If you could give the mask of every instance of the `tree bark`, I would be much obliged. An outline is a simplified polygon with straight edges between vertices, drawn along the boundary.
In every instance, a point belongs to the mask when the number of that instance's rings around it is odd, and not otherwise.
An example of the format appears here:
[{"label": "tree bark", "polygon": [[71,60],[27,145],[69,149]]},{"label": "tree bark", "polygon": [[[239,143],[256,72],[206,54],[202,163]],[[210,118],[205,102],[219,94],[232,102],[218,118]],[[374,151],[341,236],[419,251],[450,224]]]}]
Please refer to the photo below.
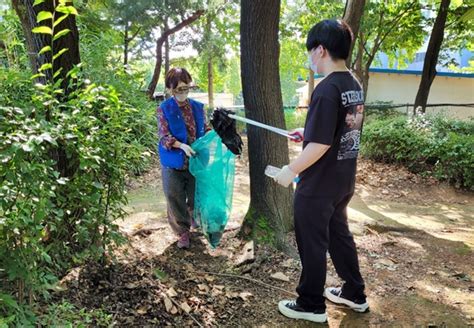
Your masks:
[{"label": "tree bark", "polygon": [[[169,36],[168,36],[165,41],[165,70],[164,75],[166,76],[170,68],[170,60],[169,53],[170,49],[169,42]],[[165,19],[165,31],[167,31],[169,29],[167,19]]]},{"label": "tree bark", "polygon": [[439,54],[444,37],[444,33],[450,2],[450,0],[442,0],[439,9],[430,38],[424,61],[422,76],[414,104],[414,114],[416,114],[416,109],[420,106],[423,113],[426,111],[426,106],[431,86],[434,79],[437,73],[436,68],[438,61]]},{"label": "tree bark", "polygon": [[311,101],[311,97],[314,90],[315,84],[315,80],[314,76],[315,72],[313,72],[311,68],[308,71],[309,76],[308,79],[308,92],[307,103],[308,107]]},{"label": "tree bark", "polygon": [[212,109],[213,107],[214,109],[214,96],[213,77],[214,79],[213,70],[213,65],[212,56],[209,56],[208,59],[208,63],[207,67],[208,73],[208,107]]},{"label": "tree bark", "polygon": [[159,79],[163,60],[163,53],[162,51],[163,45],[168,37],[173,34],[185,27],[191,24],[204,14],[204,10],[198,10],[189,17],[178,24],[172,28],[164,32],[156,41],[155,56],[156,59],[153,75],[147,89],[147,94],[150,99],[152,99]]},{"label": "tree bark", "polygon": [[346,61],[346,66],[351,68],[352,64],[352,56],[353,50],[359,30],[361,21],[363,15],[365,4],[365,0],[346,0],[346,4],[345,11],[343,16],[343,20],[350,26],[353,32],[354,39],[351,45],[349,55]]},{"label": "tree bark", "polygon": [[[285,126],[279,71],[279,44],[278,40],[280,5],[280,0],[241,0],[241,71],[244,101],[247,117],[268,124],[284,128]],[[248,147],[250,174],[250,205],[241,230],[241,235],[262,241],[273,242],[279,247],[285,247],[285,233],[291,229],[293,212],[292,203],[292,190],[288,188],[283,188],[264,175],[265,167],[269,164],[280,167],[288,163],[289,159],[287,139],[263,129],[248,125]]]},{"label": "tree bark", "polygon": [[[213,57],[212,51],[208,51],[207,65],[208,79],[208,107],[212,109],[213,107],[214,109],[214,101],[213,78],[213,60],[212,55]],[[212,22],[211,15],[207,15],[206,20],[206,33],[208,40],[209,43],[213,42],[212,41],[211,32],[212,34],[211,27]],[[209,48],[212,49],[213,44],[208,44]]]},{"label": "tree bark", "polygon": [[127,71],[128,62],[128,58],[129,40],[129,29],[128,22],[125,23],[124,40],[124,60],[123,62],[124,70]]},{"label": "tree bark", "polygon": [[[46,20],[37,25],[36,20],[37,14],[41,11],[46,11],[54,13],[56,4],[52,1],[46,1],[33,7],[34,0],[12,0],[12,5],[20,19],[27,43],[27,47],[32,70],[35,74],[43,64],[52,62],[52,55],[56,54],[62,49],[68,49],[68,51],[54,60],[53,69],[44,71],[45,78],[38,77],[38,81],[43,83],[53,81],[53,77],[56,72],[59,72],[54,80],[62,79],[61,87],[67,95],[70,85],[67,73],[76,65],[80,63],[79,42],[79,35],[74,14],[70,15],[57,26],[54,29],[55,33],[65,29],[70,29],[68,33],[52,43],[53,53],[49,52],[38,56],[39,51],[45,46],[51,45],[51,36],[46,34],[37,34],[32,32],[32,28],[43,25],[52,27],[51,20]],[[63,15],[57,12],[55,14],[56,20]],[[68,1],[67,5],[73,5],[72,1]]]}]

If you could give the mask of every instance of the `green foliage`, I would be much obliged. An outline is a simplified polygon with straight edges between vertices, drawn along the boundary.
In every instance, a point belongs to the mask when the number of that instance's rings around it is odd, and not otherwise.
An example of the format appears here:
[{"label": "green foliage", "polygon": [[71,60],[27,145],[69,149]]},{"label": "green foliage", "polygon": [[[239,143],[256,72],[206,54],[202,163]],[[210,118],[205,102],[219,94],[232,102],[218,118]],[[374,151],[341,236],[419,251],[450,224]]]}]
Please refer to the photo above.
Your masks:
[{"label": "green foliage", "polygon": [[119,35],[113,31],[104,31],[96,30],[83,22],[78,22],[83,28],[80,38],[81,44],[83,64],[82,69],[83,78],[92,77],[97,84],[112,86],[120,96],[120,100],[136,110],[131,114],[133,118],[129,127],[134,136],[129,142],[134,145],[135,156],[136,160],[131,163],[130,170],[136,174],[141,174],[149,166],[152,155],[155,151],[157,130],[155,109],[157,104],[149,100],[144,93],[146,82],[147,67],[141,62],[130,65],[128,70],[123,69],[122,63],[120,57],[113,49],[116,48],[116,44],[121,42]]},{"label": "green foliage", "polygon": [[[125,181],[130,171],[137,173],[144,169],[155,141],[154,134],[156,127],[153,104],[140,100],[139,86],[133,81],[139,75],[129,75],[123,71],[113,72],[112,67],[106,65],[102,70],[86,69],[78,67],[69,72],[70,83],[67,92],[60,88],[62,80],[50,78],[34,85],[29,77],[12,66],[0,69],[0,81],[3,87],[0,94],[0,226],[0,326],[31,326],[48,322],[48,326],[76,326],[81,319],[88,325],[104,325],[111,318],[99,313],[78,312],[69,305],[59,305],[49,310],[54,313],[38,323],[25,300],[48,296],[48,291],[56,289],[57,277],[73,266],[87,260],[104,261],[112,255],[113,247],[124,241],[115,222],[125,214],[123,208],[126,203]],[[64,49],[54,49],[52,43],[41,50],[43,54],[51,53],[51,61],[66,53]],[[84,77],[89,74],[111,73],[102,83],[92,83]],[[38,16],[38,21],[50,21],[51,26],[57,26],[56,15],[43,12]],[[75,7],[61,5],[57,8],[61,13],[76,14]],[[52,28],[53,39],[59,39],[69,32]],[[42,66],[44,72],[51,69],[52,61]],[[66,315],[65,322],[55,316]],[[114,79],[114,86],[106,83]],[[47,30],[36,30],[40,35]],[[125,93],[123,98],[117,88]]]},{"label": "green foliage", "polygon": [[102,309],[89,310],[83,309],[78,310],[74,305],[64,301],[63,303],[53,304],[49,306],[46,313],[40,316],[39,316],[37,324],[42,327],[112,327],[113,316],[104,312]]},{"label": "green foliage", "polygon": [[[364,62],[366,66],[372,64],[371,57],[380,51],[384,52],[388,57],[389,63],[389,67],[404,68],[411,62],[416,53],[423,44],[426,33],[423,28],[425,22],[421,10],[421,3],[414,1],[393,1],[389,2],[379,1],[367,1],[365,7],[363,19],[361,25],[361,32],[362,38],[359,38],[358,42],[362,42],[364,47],[369,51],[363,53]],[[377,61],[377,57],[373,58]]]},{"label": "green foliage", "polygon": [[33,93],[33,89],[30,78],[30,72],[19,71],[15,69],[6,69],[0,67],[0,85],[2,86],[0,90],[0,105],[24,108],[28,105]]},{"label": "green foliage", "polygon": [[11,8],[7,8],[1,12],[0,27],[0,68],[4,67],[22,69],[26,69],[28,62],[27,54],[21,24],[19,19]]},{"label": "green foliage", "polygon": [[283,103],[289,106],[296,106],[299,100],[295,90],[303,86],[305,81],[309,79],[309,68],[307,64],[307,52],[305,47],[306,37],[311,27],[321,20],[331,18],[339,18],[343,15],[344,5],[343,1],[322,1],[324,0],[310,1],[297,0],[293,1],[283,1],[280,25],[281,36],[280,41],[281,48],[279,62]]},{"label": "green foliage", "polygon": [[285,117],[286,129],[288,130],[292,130],[298,128],[304,127],[305,123],[307,110],[300,110],[296,109],[298,110],[285,110],[284,115],[285,113]]},{"label": "green foliage", "polygon": [[448,181],[459,187],[474,190],[474,121],[463,122],[450,119],[440,116],[431,116],[420,115],[410,120],[405,117],[395,117],[372,121],[365,125],[364,129],[362,147],[362,155],[375,160],[391,163],[399,163],[404,165],[414,172],[432,175],[439,179]]}]

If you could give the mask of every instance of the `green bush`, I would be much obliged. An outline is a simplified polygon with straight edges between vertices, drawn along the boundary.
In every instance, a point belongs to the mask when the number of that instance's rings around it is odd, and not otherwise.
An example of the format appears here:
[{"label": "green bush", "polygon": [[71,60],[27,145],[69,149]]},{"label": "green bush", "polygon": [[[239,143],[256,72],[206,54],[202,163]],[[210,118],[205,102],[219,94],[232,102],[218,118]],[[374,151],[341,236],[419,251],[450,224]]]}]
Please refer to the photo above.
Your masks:
[{"label": "green bush", "polygon": [[474,190],[474,121],[459,121],[440,116],[433,116],[419,115],[412,119],[404,117],[391,117],[383,119],[374,120],[365,125],[361,147],[362,155],[375,160],[390,163],[399,163],[404,165],[414,172],[432,175],[439,179],[448,181],[456,186]]},{"label": "green bush", "polygon": [[[136,140],[136,131],[142,128],[137,120],[137,110],[122,102],[114,88],[85,83],[66,99],[57,100],[51,86],[43,86],[37,90],[30,108],[0,107],[0,238],[0,269],[1,294],[17,296],[18,305],[35,295],[46,295],[47,291],[53,288],[58,275],[71,267],[89,259],[102,260],[106,254],[111,254],[114,245],[123,241],[115,221],[124,215],[123,205],[126,204],[125,179],[131,167],[137,167],[146,148]],[[12,306],[0,301],[0,317],[11,318]],[[15,324],[20,324],[20,316],[16,315]]]},{"label": "green bush", "polygon": [[104,312],[104,311],[100,309],[90,310],[90,311],[83,309],[78,310],[74,305],[64,301],[63,303],[53,304],[49,306],[46,313],[39,316],[37,325],[41,327],[112,327],[113,316]]},{"label": "green bush", "polygon": [[304,127],[306,118],[306,110],[285,110],[284,114],[285,116],[286,129],[288,130],[292,130],[297,128]]}]

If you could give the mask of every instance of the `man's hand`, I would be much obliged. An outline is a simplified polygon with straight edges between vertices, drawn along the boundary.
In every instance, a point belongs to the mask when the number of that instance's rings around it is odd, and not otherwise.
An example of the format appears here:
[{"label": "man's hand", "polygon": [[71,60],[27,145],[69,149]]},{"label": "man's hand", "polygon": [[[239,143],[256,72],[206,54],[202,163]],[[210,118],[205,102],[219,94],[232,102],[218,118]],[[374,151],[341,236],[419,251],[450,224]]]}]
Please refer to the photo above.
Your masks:
[{"label": "man's hand", "polygon": [[195,151],[188,145],[183,143],[181,143],[179,147],[181,149],[185,152],[186,156],[191,157],[196,155]]},{"label": "man's hand", "polygon": [[304,139],[304,128],[297,128],[289,133],[289,135],[294,137],[296,138],[289,138],[293,141],[298,143],[303,141]]},{"label": "man's hand", "polygon": [[275,181],[284,187],[287,187],[293,182],[296,175],[286,164],[281,170],[274,178]]}]

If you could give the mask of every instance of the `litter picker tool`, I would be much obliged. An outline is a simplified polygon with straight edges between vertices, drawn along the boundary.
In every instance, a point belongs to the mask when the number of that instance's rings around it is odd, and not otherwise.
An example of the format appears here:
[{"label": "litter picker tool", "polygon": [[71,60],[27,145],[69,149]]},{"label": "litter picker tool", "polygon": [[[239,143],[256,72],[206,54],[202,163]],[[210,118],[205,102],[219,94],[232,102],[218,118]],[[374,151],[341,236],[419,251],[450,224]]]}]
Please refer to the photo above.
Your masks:
[{"label": "litter picker tool", "polygon": [[214,117],[218,116],[221,120],[224,115],[234,120],[240,121],[245,123],[265,129],[278,134],[294,140],[299,140],[300,138],[299,136],[290,134],[289,131],[279,128],[264,124],[260,122],[249,119],[236,115],[232,112],[228,110],[221,108],[217,108],[214,112]]}]

